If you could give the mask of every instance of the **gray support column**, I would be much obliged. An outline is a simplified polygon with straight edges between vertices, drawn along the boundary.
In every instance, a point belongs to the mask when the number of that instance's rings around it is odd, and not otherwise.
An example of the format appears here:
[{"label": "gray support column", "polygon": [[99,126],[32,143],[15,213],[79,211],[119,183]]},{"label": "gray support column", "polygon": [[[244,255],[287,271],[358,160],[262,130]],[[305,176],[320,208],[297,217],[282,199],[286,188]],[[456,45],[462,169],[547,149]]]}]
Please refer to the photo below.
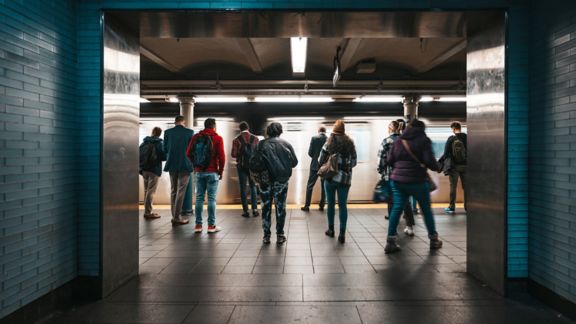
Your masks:
[{"label": "gray support column", "polygon": [[[179,96],[178,98],[180,102],[180,113],[184,118],[186,127],[192,129],[194,120],[193,118],[194,102],[193,97],[189,96]],[[185,216],[189,216],[193,215],[193,204],[194,180],[193,176],[189,180],[187,191],[185,195],[182,210],[182,214]]]},{"label": "gray support column", "polygon": [[418,118],[418,108],[420,97],[419,95],[405,95],[403,98],[404,116],[408,123],[409,122],[414,118]]}]

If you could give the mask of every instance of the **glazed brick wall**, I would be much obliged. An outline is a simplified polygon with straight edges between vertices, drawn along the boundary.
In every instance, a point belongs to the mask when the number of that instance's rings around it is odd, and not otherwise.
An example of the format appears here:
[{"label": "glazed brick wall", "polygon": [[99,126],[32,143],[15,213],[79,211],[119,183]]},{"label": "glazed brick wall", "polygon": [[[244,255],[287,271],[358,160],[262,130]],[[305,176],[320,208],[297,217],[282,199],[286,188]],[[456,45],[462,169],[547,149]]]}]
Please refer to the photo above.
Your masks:
[{"label": "glazed brick wall", "polygon": [[529,277],[533,280],[571,301],[576,303],[576,4],[562,6],[536,5],[535,10],[539,15],[535,16],[531,28],[532,32],[531,71],[531,101],[530,118],[531,124],[529,172],[530,176]]},{"label": "glazed brick wall", "polygon": [[77,231],[76,224],[77,208],[75,188],[76,169],[75,144],[76,122],[75,118],[76,75],[75,2],[71,1],[0,1],[0,220],[0,318],[10,313],[76,277],[77,253]]}]

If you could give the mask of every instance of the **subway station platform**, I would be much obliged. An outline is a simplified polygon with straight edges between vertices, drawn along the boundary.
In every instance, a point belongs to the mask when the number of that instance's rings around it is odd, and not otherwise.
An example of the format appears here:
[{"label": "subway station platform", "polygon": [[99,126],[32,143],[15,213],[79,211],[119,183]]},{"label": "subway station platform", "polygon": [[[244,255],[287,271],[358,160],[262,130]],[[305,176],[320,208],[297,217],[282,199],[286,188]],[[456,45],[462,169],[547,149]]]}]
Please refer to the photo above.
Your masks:
[{"label": "subway station platform", "polygon": [[[153,221],[140,219],[140,275],[102,301],[84,305],[54,317],[52,323],[337,323],[570,323],[565,318],[521,292],[515,292],[511,298],[502,298],[466,273],[466,218],[464,214],[446,215],[436,208],[436,223],[445,247],[438,251],[430,252],[422,216],[416,217],[415,237],[400,236],[401,253],[385,256],[384,249],[388,221],[384,220],[385,210],[355,206],[349,209],[348,231],[345,245],[324,235],[326,224],[325,213],[313,208],[308,214],[294,207],[288,210],[286,225],[287,243],[281,246],[276,245],[274,235],[270,245],[262,245],[261,217],[242,218],[239,210],[228,207],[220,208],[217,213],[217,224],[224,229],[217,234],[206,234],[206,224],[202,234],[193,233],[193,219],[189,225],[172,228],[168,209],[160,210],[161,218]],[[399,231],[405,228],[402,220]]]}]

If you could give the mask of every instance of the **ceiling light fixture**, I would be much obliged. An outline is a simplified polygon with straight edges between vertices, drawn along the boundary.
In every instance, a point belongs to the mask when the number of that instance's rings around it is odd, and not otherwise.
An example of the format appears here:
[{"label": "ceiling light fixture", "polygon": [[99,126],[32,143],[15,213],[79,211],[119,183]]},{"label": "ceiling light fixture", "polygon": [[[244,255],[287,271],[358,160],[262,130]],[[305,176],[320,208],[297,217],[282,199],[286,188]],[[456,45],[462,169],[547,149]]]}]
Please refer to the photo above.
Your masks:
[{"label": "ceiling light fixture", "polygon": [[395,96],[389,95],[391,96],[363,96],[353,99],[354,102],[372,102],[391,103],[401,103],[404,97],[400,96]]},{"label": "ceiling light fixture", "polygon": [[193,98],[196,103],[236,103],[247,102],[248,98],[247,97],[235,96],[197,96]]},{"label": "ceiling light fixture", "polygon": [[256,102],[282,103],[289,103],[300,102],[304,103],[323,102],[331,102],[334,100],[328,96],[260,96],[254,98],[255,103]]},{"label": "ceiling light fixture", "polygon": [[305,72],[307,52],[307,37],[291,37],[290,42],[291,40],[291,56],[293,73],[298,74],[302,74]]},{"label": "ceiling light fixture", "polygon": [[145,98],[141,97],[140,97],[139,100],[140,103],[148,103],[151,101]]}]

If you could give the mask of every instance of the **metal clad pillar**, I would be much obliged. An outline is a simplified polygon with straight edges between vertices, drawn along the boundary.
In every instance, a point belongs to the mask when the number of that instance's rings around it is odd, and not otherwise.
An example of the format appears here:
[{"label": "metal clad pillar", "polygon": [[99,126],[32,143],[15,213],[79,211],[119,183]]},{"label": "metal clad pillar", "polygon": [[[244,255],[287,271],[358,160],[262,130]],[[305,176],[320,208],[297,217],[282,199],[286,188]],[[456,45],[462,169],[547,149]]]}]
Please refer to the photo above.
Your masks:
[{"label": "metal clad pillar", "polygon": [[505,91],[505,13],[495,13],[492,20],[485,17],[471,17],[469,28],[467,55],[467,128],[468,132],[467,185],[468,210],[467,215],[467,271],[501,294],[505,293],[507,258],[507,162]]},{"label": "metal clad pillar", "polygon": [[105,15],[103,42],[103,108],[101,178],[101,290],[102,296],[106,296],[138,273],[139,263],[138,188],[138,161],[140,73],[140,64],[139,39],[121,27],[114,25],[109,15]]},{"label": "metal clad pillar", "polygon": [[[194,110],[194,102],[193,97],[181,96],[179,97],[180,107],[180,113],[184,118],[186,127],[192,129],[194,120],[193,116]],[[185,216],[189,216],[193,215],[193,206],[194,178],[195,177],[191,176],[183,202],[182,213]]]},{"label": "metal clad pillar", "polygon": [[409,122],[413,119],[418,118],[418,112],[420,96],[416,95],[406,95],[403,97],[404,117],[406,119],[408,123]]}]

